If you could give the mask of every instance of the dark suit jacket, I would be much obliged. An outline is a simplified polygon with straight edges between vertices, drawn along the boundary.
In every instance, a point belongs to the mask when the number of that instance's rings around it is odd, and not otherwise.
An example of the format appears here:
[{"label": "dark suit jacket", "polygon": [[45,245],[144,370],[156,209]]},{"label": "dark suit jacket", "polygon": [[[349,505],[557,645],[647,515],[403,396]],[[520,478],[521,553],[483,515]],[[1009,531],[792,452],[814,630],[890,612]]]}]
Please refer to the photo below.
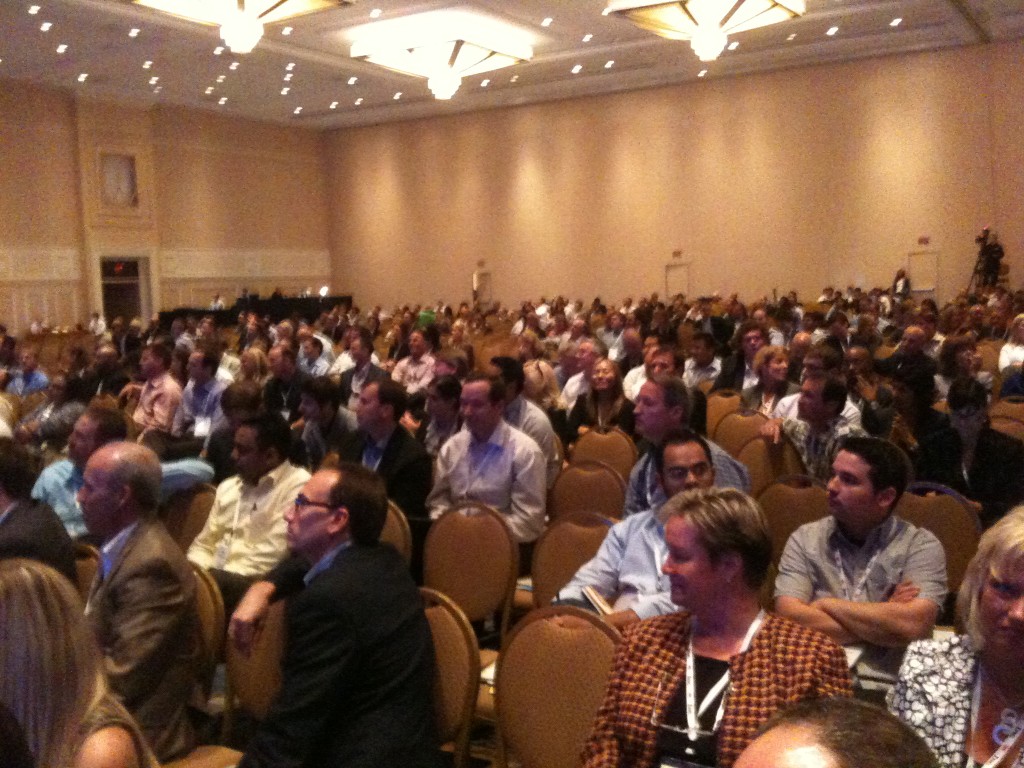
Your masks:
[{"label": "dark suit jacket", "polygon": [[1024,442],[986,426],[980,433],[975,450],[973,462],[965,481],[962,473],[957,472],[952,487],[964,495],[982,504],[982,522],[988,527],[1000,519],[1014,506],[1024,502]]},{"label": "dark suit jacket", "polygon": [[303,586],[304,565],[293,557],[271,574],[281,596],[289,596],[286,611],[288,639],[282,664],[283,686],[269,713],[248,746],[239,768],[398,768],[433,768],[440,765],[432,711],[434,651],[420,596],[402,559],[391,547],[354,545],[338,554],[331,566]]},{"label": "dark suit jacket", "polygon": [[73,543],[59,518],[48,505],[34,501],[18,501],[0,526],[0,560],[21,557],[40,561],[62,573],[75,585],[77,580]]},{"label": "dark suit jacket", "polygon": [[[356,372],[355,368],[351,368],[343,373],[340,380],[341,398],[341,404],[347,406],[352,393],[352,382]],[[389,378],[389,375],[381,368],[371,362],[369,368],[364,385],[369,383],[376,382]]]},{"label": "dark suit jacket", "polygon": [[721,371],[712,388],[712,392],[722,389],[728,389],[742,392],[745,369],[745,359],[742,352],[735,352],[723,360]]},{"label": "dark suit jacket", "polygon": [[[385,449],[376,471],[385,481],[388,497],[396,503],[408,517],[426,517],[425,501],[432,484],[432,462],[424,447],[402,427],[398,426],[394,431]],[[361,463],[363,451],[367,441],[365,434],[361,431],[345,435],[339,447],[339,457],[344,461]]]},{"label": "dark suit jacket", "polygon": [[102,582],[97,578],[91,589],[86,614],[100,645],[108,678],[114,692],[140,725],[149,744],[162,763],[190,751],[195,746],[195,736],[186,707],[196,701],[199,645],[195,601],[195,574],[181,550],[158,520],[142,520],[129,537],[121,553]]}]

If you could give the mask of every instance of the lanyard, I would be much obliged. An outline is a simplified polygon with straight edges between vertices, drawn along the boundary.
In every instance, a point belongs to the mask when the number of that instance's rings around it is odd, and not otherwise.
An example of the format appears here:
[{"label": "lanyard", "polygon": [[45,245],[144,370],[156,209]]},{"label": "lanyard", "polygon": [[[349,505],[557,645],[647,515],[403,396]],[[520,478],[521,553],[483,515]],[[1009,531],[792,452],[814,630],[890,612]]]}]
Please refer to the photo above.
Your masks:
[{"label": "lanyard", "polygon": [[[980,768],[994,768],[1005,758],[1007,754],[1019,744],[1024,733],[1024,722],[1019,722],[1014,731],[1007,735],[997,750]],[[975,680],[971,710],[971,740],[977,727],[978,713],[981,695],[981,665],[979,661]],[[977,768],[977,765],[972,758],[968,757],[967,768]]]},{"label": "lanyard", "polygon": [[[686,669],[686,703],[687,731],[690,741],[696,741],[700,733],[699,724],[699,716],[703,714],[718,696],[723,695],[714,721],[713,732],[717,730],[724,714],[725,698],[723,691],[729,683],[729,674],[728,670],[708,692],[698,708],[696,702],[695,662],[694,658],[692,632],[687,647]],[[739,653],[744,653],[748,648],[754,636],[765,619],[765,611],[761,610],[750,625],[742,643]]]},{"label": "lanyard", "polygon": [[862,574],[851,590],[851,584],[843,565],[842,558],[838,549],[833,550],[833,556],[842,584],[845,599],[849,601],[858,601],[864,596],[869,576],[872,570],[880,557],[882,550],[877,551],[869,560]]}]

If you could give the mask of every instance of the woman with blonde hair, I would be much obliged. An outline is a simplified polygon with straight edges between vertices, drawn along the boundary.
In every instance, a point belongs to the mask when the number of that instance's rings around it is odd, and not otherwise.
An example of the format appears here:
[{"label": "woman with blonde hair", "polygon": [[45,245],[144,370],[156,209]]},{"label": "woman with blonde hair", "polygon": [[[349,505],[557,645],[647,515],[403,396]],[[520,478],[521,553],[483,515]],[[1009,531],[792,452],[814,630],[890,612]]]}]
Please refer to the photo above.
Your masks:
[{"label": "woman with blonde hair", "polygon": [[976,553],[968,567],[957,597],[958,624],[966,633],[939,640],[918,640],[908,647],[888,707],[918,732],[937,755],[943,768],[984,766],[1024,768],[1024,577],[1024,507],[1018,507],[983,534]]},{"label": "woman with blonde hair", "polygon": [[635,424],[632,402],[626,398],[624,394],[621,374],[617,364],[606,356],[595,363],[590,376],[590,390],[578,398],[568,417],[568,442],[573,443],[590,429],[605,431],[618,427],[629,436],[633,436]]},{"label": "woman with blonde hair", "polygon": [[239,361],[240,365],[239,371],[236,377],[236,382],[251,381],[262,387],[270,376],[268,358],[266,352],[257,346],[250,346],[241,353]]},{"label": "woman with blonde hair", "polygon": [[46,565],[27,559],[13,559],[0,562],[0,623],[7,639],[0,646],[0,702],[16,716],[38,765],[47,768],[156,768],[157,764],[135,722],[109,691],[96,642],[85,620],[80,597],[68,580]]},{"label": "woman with blonde hair", "polygon": [[743,390],[741,394],[741,402],[745,408],[756,411],[770,417],[779,401],[784,397],[799,392],[799,386],[788,380],[789,354],[784,347],[772,345],[763,347],[754,355],[753,368],[758,375],[758,383]]},{"label": "woman with blonde hair", "polygon": [[567,411],[555,373],[551,366],[544,359],[530,359],[523,361],[525,381],[523,394],[528,399],[540,406],[548,416],[554,430],[565,443],[567,436]]}]

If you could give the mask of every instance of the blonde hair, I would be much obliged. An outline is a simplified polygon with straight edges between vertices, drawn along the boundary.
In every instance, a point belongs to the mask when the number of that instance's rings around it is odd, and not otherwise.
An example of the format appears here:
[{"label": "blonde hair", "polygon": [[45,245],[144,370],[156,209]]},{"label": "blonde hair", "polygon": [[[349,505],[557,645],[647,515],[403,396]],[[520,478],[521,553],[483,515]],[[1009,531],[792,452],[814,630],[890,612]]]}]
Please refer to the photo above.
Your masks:
[{"label": "blonde hair", "polygon": [[1024,572],[1024,506],[1017,506],[981,536],[977,551],[968,566],[957,596],[956,609],[959,624],[970,637],[974,648],[979,651],[983,648],[985,641],[978,613],[980,596],[987,580],[991,577],[1001,580]]},{"label": "blonde hair", "polygon": [[242,352],[239,359],[240,363],[245,356],[248,355],[255,360],[257,372],[255,378],[247,374],[244,367],[240,365],[239,371],[236,377],[236,381],[253,381],[262,386],[269,376],[269,363],[267,353],[257,346],[251,345]]},{"label": "blonde hair", "polygon": [[523,364],[525,378],[524,395],[545,410],[553,409],[564,410],[565,406],[555,374],[550,364],[542,360],[530,360]]},{"label": "blonde hair", "polygon": [[81,599],[67,579],[48,566],[33,560],[11,559],[0,563],[0,622],[7,639],[0,644],[0,699],[18,719],[37,764],[41,766],[67,766],[73,763],[80,741],[79,728],[87,714],[107,692],[99,651],[94,637],[84,617]]},{"label": "blonde hair", "polygon": [[753,362],[753,370],[759,374],[762,367],[766,366],[780,356],[784,357],[788,359],[789,355],[788,350],[784,347],[776,345],[770,345],[762,348],[756,353]]}]

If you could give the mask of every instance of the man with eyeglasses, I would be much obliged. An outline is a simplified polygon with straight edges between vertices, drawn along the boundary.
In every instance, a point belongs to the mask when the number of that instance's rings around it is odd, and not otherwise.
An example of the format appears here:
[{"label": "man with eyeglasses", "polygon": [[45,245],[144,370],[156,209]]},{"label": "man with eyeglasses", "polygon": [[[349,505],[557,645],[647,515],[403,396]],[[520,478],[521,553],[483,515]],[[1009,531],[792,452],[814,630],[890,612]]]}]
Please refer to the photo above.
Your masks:
[{"label": "man with eyeglasses", "polygon": [[[558,594],[556,602],[594,608],[584,592],[590,586],[612,606],[612,612],[604,616],[605,620],[620,629],[639,620],[676,611],[679,607],[672,602],[669,580],[660,570],[668,552],[664,537],[664,523],[659,505],[621,521],[612,526],[595,557],[580,568],[570,582]],[[715,472],[709,447],[705,440],[690,430],[671,431],[653,452],[659,486],[667,500],[678,493],[696,488],[711,488],[715,483]]]},{"label": "man with eyeglasses", "polygon": [[232,456],[238,472],[218,485],[214,502],[205,525],[188,550],[188,560],[208,570],[220,587],[227,614],[231,612],[252,582],[266,574],[283,559],[287,551],[285,513],[310,475],[304,468],[293,466],[287,458],[291,449],[291,430],[282,415],[269,413],[245,419],[235,431]]},{"label": "man with eyeglasses", "polygon": [[371,470],[359,464],[343,463],[338,469],[319,470],[305,484],[286,513],[288,547],[294,555],[250,589],[230,622],[230,639],[246,654],[272,600],[287,598],[287,637],[282,664],[283,678],[280,692],[247,748],[238,768],[277,768],[281,766],[346,766],[350,768],[439,768],[440,762],[432,712],[434,649],[421,598],[401,555],[378,540],[388,512],[384,481]]}]

